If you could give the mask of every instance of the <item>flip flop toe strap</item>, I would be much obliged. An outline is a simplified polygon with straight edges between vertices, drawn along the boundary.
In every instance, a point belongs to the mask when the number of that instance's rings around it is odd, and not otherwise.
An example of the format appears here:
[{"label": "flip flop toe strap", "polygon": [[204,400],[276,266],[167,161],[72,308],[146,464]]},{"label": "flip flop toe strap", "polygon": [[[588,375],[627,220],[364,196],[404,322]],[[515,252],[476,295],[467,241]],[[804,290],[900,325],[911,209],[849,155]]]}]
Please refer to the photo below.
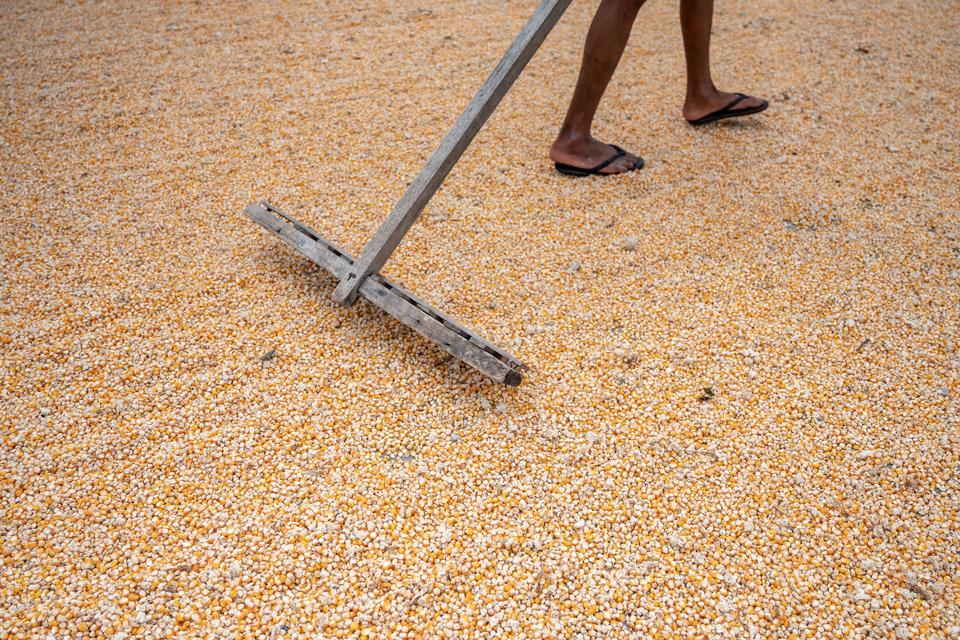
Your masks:
[{"label": "flip flop toe strap", "polygon": [[592,173],[598,173],[613,162],[626,154],[626,152],[621,148],[615,145],[610,146],[616,151],[611,157],[589,170]]},{"label": "flip flop toe strap", "polygon": [[733,111],[733,107],[750,97],[742,93],[737,93],[736,95],[737,97],[724,107],[720,110],[716,112],[717,114],[722,113]]}]

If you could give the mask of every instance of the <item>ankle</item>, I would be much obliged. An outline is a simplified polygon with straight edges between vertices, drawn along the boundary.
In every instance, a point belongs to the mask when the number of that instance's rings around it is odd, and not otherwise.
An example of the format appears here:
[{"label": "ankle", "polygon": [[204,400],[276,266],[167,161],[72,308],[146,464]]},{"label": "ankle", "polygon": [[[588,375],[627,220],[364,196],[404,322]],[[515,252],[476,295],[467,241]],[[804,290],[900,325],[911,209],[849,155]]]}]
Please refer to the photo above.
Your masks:
[{"label": "ankle", "polygon": [[590,141],[592,137],[589,129],[577,128],[565,124],[558,134],[554,145],[566,147],[576,146],[584,143]]},{"label": "ankle", "polygon": [[708,80],[694,85],[688,85],[685,100],[687,104],[699,104],[704,102],[708,102],[712,98],[719,92],[713,82]]}]

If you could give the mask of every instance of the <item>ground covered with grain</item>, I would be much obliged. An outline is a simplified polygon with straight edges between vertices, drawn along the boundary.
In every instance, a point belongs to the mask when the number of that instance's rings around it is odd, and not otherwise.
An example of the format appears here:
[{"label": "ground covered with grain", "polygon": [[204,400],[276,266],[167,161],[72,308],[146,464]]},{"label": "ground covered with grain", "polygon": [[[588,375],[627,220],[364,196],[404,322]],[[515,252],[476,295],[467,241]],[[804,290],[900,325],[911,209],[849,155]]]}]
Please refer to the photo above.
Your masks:
[{"label": "ground covered with grain", "polygon": [[624,178],[575,180],[555,174],[545,156],[572,89],[593,2],[576,2],[388,265],[385,273],[514,353],[533,368],[517,390],[492,384],[365,303],[346,310],[330,301],[333,279],[239,215],[244,204],[264,197],[357,253],[535,6],[531,0],[329,1],[314,3],[5,2],[0,7],[2,213],[0,232],[0,638],[960,638],[960,106],[960,2],[730,0],[717,8],[713,58],[720,88],[769,96],[772,107],[759,117],[694,130],[682,121],[683,65],[675,2],[651,2],[643,11],[597,122],[597,135],[644,155],[648,167]]}]

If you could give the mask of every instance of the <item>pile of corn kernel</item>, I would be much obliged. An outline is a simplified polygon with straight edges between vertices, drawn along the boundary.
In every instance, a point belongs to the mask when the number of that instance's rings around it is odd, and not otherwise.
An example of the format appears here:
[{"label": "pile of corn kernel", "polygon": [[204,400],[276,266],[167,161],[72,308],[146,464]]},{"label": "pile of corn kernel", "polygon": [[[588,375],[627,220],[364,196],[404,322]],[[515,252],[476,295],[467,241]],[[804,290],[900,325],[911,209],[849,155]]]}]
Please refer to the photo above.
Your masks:
[{"label": "pile of corn kernel", "polygon": [[5,3],[0,10],[2,216],[0,234],[0,638],[530,638],[956,638],[960,636],[960,93],[960,14],[933,0],[810,3],[745,0],[718,3],[712,58],[720,88],[768,96],[772,107],[760,116],[693,130],[680,118],[684,75],[676,3],[648,3],[599,113],[595,135],[645,156],[647,168],[623,178],[574,180],[554,173],[546,155],[573,87],[593,1],[574,4],[394,256],[384,272],[531,365],[517,390],[494,385],[366,303],[344,310],[330,300],[334,279],[239,215],[245,204],[265,197],[355,253],[360,249],[535,7],[534,0],[375,1],[317,3]]}]

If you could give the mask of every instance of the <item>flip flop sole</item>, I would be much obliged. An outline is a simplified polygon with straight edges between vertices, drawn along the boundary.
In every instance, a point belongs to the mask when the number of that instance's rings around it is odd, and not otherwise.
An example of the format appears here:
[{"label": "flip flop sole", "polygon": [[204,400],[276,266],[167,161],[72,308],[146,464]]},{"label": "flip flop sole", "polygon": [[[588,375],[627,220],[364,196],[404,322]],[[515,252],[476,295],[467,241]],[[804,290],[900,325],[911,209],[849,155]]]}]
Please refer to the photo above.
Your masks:
[{"label": "flip flop sole", "polygon": [[594,175],[604,177],[618,175],[641,169],[645,164],[643,158],[638,157],[632,169],[624,172],[612,172],[606,173],[589,169],[585,169],[561,163],[555,163],[555,169],[562,174],[574,177],[586,177]]},{"label": "flip flop sole", "polygon": [[756,107],[734,110],[723,113],[712,114],[696,120],[687,122],[693,126],[699,126],[725,119],[751,115],[762,112],[768,108],[769,103],[765,102],[763,104]]},{"label": "flip flop sole", "polygon": [[592,174],[589,170],[560,163],[555,163],[555,169],[562,174],[575,177],[586,177]]}]

